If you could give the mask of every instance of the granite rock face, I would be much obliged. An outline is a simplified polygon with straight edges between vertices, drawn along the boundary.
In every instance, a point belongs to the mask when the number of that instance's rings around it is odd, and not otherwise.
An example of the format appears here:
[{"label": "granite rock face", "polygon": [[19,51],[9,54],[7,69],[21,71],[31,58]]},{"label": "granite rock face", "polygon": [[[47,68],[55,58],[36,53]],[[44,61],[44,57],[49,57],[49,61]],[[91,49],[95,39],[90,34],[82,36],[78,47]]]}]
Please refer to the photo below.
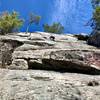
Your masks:
[{"label": "granite rock face", "polygon": [[0,69],[0,100],[100,100],[100,76],[94,75],[96,76],[82,74],[70,73],[62,73],[50,71],[36,70],[16,70]]},{"label": "granite rock face", "polygon": [[[28,36],[28,34],[22,33],[17,33],[16,35],[12,34],[10,34],[6,36],[1,36],[1,43],[3,43],[5,48],[3,52],[3,53],[1,52],[3,55],[4,60],[3,61],[1,60],[3,67],[13,69],[39,69],[63,71],[78,72],[82,73],[95,74],[99,74],[100,68],[100,50],[92,46],[87,45],[86,41],[82,41],[78,40],[75,36],[70,34],[64,35],[60,35],[48,33],[36,32],[37,33],[32,33],[31,36]],[[10,52],[11,57],[9,56],[5,57],[4,55],[9,55],[10,50],[11,51],[13,51],[12,54]],[[10,64],[8,64],[9,60],[12,61]],[[54,37],[54,40],[51,39],[51,37]],[[2,46],[1,47],[2,49]]]},{"label": "granite rock face", "polygon": [[[0,100],[100,100],[100,49],[94,47],[87,44],[86,41],[78,40],[76,36],[69,34],[64,35],[60,35],[48,33],[36,32],[37,33],[32,33],[30,37],[29,34],[21,33],[11,34],[4,36],[0,36]],[[55,37],[52,40],[51,37]]]},{"label": "granite rock face", "polygon": [[15,69],[18,70],[16,69],[20,70],[24,70],[28,69],[28,64],[26,60],[22,59],[17,59],[13,60],[11,65],[7,67],[10,69]]}]

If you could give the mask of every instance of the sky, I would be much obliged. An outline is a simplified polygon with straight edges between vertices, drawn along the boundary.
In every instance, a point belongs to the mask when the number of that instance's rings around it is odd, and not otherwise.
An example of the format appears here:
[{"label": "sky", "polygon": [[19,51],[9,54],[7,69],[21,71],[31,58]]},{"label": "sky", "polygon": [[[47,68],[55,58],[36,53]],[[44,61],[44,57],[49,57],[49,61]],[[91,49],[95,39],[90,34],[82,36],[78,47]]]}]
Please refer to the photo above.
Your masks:
[{"label": "sky", "polygon": [[92,16],[92,9],[91,5],[90,0],[1,0],[0,3],[0,12],[5,11],[13,12],[12,11],[14,10],[20,13],[20,18],[23,18],[24,20],[24,24],[20,31],[26,31],[26,28],[28,24],[29,14],[32,12],[36,14],[41,16],[41,20],[39,25],[38,26],[34,25],[33,24],[30,28],[31,33],[33,31],[43,31],[43,24],[47,24],[45,23],[52,24],[54,22],[60,22],[65,28],[65,33],[89,33],[91,32],[91,28],[90,27],[86,27],[85,24]]}]

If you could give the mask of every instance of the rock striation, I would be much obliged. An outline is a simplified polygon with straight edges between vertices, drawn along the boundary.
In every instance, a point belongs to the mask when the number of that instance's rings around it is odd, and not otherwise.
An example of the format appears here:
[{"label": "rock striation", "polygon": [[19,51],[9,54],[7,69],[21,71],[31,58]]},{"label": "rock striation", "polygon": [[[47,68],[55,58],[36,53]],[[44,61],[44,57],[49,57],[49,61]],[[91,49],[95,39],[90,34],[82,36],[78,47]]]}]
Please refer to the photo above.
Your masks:
[{"label": "rock striation", "polygon": [[31,33],[31,35],[23,33],[17,33],[9,34],[5,36],[0,36],[0,100],[95,100],[93,99],[98,100],[100,99],[100,89],[99,91],[100,85],[100,53],[100,49],[97,48],[93,46],[88,45],[86,41],[79,40],[76,36],[71,34],[61,35],[54,34],[41,32],[34,32],[36,33]]},{"label": "rock striation", "polygon": [[[82,73],[95,74],[99,74],[100,66],[100,50],[95,47],[87,45],[86,41],[84,41],[78,40],[76,36],[70,34],[64,35],[51,34],[49,33],[35,32],[37,33],[32,33],[31,36],[27,36],[29,35],[24,33],[10,34],[6,36],[0,36],[2,46],[0,47],[4,50],[1,56],[2,59],[4,58],[3,62],[1,59],[1,63],[3,63],[1,67],[3,67],[11,69],[27,69],[37,69],[63,71],[78,72]],[[54,37],[54,40],[51,39],[51,37]],[[8,63],[10,59],[10,61],[12,62]],[[7,57],[5,57],[6,54]],[[3,55],[4,57],[2,58]],[[10,56],[9,54],[10,52]]]}]

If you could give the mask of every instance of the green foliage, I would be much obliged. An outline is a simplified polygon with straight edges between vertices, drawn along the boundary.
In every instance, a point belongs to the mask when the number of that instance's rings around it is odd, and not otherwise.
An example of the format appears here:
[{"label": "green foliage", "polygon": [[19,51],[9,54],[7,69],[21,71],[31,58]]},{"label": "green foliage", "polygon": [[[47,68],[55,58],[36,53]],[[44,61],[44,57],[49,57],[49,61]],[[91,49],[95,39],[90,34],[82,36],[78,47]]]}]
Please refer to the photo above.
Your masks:
[{"label": "green foliage", "polygon": [[95,28],[98,30],[100,30],[100,7],[96,7],[95,10],[95,12],[93,14],[93,19],[95,24]]},{"label": "green foliage", "polygon": [[41,17],[41,16],[36,15],[32,13],[30,15],[29,24],[34,24],[32,23],[36,24],[39,24]]},{"label": "green foliage", "polygon": [[47,32],[60,34],[63,33],[64,29],[64,27],[59,23],[53,23],[51,26],[47,24],[44,25],[43,28],[44,26],[44,31]]},{"label": "green foliage", "polygon": [[13,31],[17,30],[22,26],[23,22],[23,20],[19,19],[19,16],[17,12],[13,11],[12,13],[6,12],[1,13],[0,16],[0,34],[2,35],[13,32]]},{"label": "green foliage", "polygon": [[100,5],[99,7],[100,3],[100,0],[92,0],[92,4],[94,9],[93,16],[92,18],[88,24],[93,28],[93,32],[96,30],[100,30]]},{"label": "green foliage", "polygon": [[93,8],[97,8],[95,7],[100,6],[100,0],[92,0],[92,4]]},{"label": "green foliage", "polygon": [[92,0],[92,4],[94,9],[93,16],[91,20],[91,21],[90,25],[93,29],[92,33],[91,33],[87,42],[88,44],[93,45],[97,47],[100,47],[100,0]]},{"label": "green foliage", "polygon": [[34,24],[38,25],[41,19],[41,16],[36,15],[32,13],[31,13],[29,17],[29,21],[26,32],[27,33],[31,25]]}]

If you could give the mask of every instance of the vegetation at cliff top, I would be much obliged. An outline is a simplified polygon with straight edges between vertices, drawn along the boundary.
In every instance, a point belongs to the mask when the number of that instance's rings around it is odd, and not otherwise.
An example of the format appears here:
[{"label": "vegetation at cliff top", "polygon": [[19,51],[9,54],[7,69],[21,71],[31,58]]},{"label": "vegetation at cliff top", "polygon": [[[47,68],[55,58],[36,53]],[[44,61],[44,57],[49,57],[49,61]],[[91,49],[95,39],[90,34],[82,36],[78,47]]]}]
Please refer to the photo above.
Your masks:
[{"label": "vegetation at cliff top", "polygon": [[97,28],[95,29],[100,30],[100,7],[96,7],[95,10],[95,12],[93,14],[93,18],[95,25],[94,29],[95,28]]},{"label": "vegetation at cliff top", "polygon": [[5,34],[13,32],[17,30],[18,32],[18,29],[22,26],[23,22],[23,20],[19,18],[19,14],[17,12],[13,11],[12,13],[6,12],[1,13],[0,16],[0,33],[1,35],[5,35]]},{"label": "vegetation at cliff top", "polygon": [[93,30],[89,37],[89,38],[87,42],[88,44],[96,46],[96,47],[100,47],[100,0],[92,0],[92,4],[94,9],[93,16],[91,20],[90,26],[91,26]]},{"label": "vegetation at cliff top", "polygon": [[94,9],[93,16],[91,20],[90,26],[93,28],[93,32],[95,30],[100,30],[100,0],[92,0],[92,4]]},{"label": "vegetation at cliff top", "polygon": [[93,8],[97,8],[95,7],[100,6],[100,0],[92,0],[92,4]]},{"label": "vegetation at cliff top", "polygon": [[43,27],[45,32],[55,33],[59,34],[63,33],[64,29],[64,27],[59,23],[53,23],[51,26],[47,24],[44,24]]},{"label": "vegetation at cliff top", "polygon": [[27,28],[26,33],[28,33],[29,29],[32,24],[34,24],[38,25],[40,21],[41,17],[42,16],[36,15],[33,13],[31,13],[29,17],[29,20]]}]

